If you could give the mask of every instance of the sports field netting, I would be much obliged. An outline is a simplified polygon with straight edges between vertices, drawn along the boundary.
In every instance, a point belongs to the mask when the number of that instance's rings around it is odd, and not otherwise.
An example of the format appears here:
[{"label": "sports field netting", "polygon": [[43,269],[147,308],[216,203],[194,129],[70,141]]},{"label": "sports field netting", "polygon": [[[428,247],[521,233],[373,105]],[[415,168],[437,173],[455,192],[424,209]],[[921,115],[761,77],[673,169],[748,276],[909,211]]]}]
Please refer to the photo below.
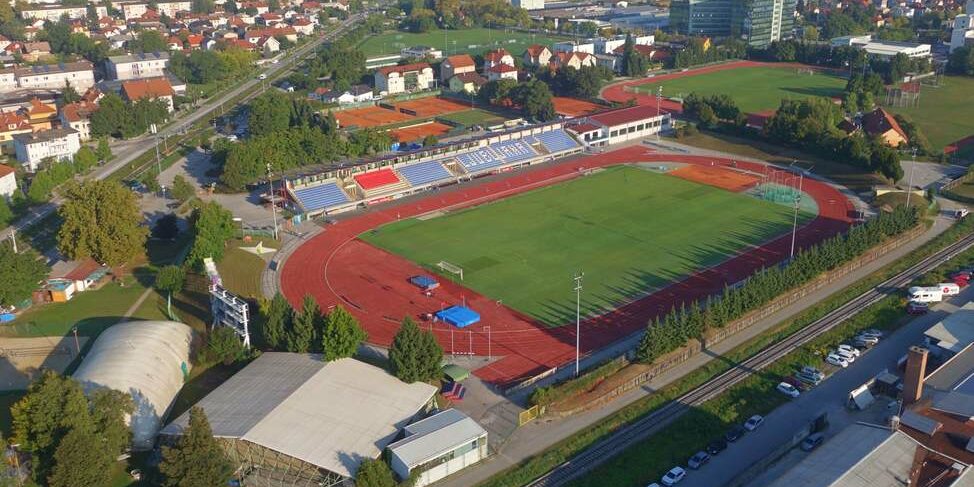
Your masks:
[{"label": "sports field netting", "polygon": [[439,274],[436,262],[448,261],[464,268],[464,285],[549,325],[562,325],[574,319],[573,273],[585,271],[582,313],[601,313],[703,268],[722,262],[750,245],[758,245],[790,230],[793,213],[790,207],[626,165],[474,208],[423,221],[412,219],[393,223],[362,235],[364,241],[401,255]]}]

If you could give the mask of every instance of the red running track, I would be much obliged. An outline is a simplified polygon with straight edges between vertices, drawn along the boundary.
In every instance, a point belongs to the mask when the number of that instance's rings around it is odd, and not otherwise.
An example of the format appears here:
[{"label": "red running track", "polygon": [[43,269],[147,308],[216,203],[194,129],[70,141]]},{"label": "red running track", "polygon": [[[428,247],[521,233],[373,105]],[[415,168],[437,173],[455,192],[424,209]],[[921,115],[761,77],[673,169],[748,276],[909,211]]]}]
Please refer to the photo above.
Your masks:
[{"label": "red running track", "polygon": [[[522,170],[491,181],[471,183],[434,192],[420,200],[388,205],[345,219],[303,244],[286,260],[281,277],[282,292],[296,306],[305,294],[312,294],[324,308],[340,303],[357,317],[368,332],[371,343],[388,347],[404,315],[416,317],[462,301],[481,314],[482,322],[459,331],[442,323],[422,323],[432,329],[447,354],[455,352],[503,358],[474,371],[482,379],[503,386],[574,360],[575,326],[547,328],[491,299],[445,281],[431,299],[407,282],[408,277],[426,272],[417,265],[358,240],[355,236],[400,218],[410,218],[438,210],[453,209],[494,200],[578,176],[580,168],[593,168],[633,162],[674,162],[709,165],[717,164],[760,173],[767,169],[760,164],[711,157],[658,153],[646,147],[634,146],[602,154]],[[726,284],[737,282],[759,269],[783,260],[790,252],[790,234],[749,249],[717,266],[703,270],[648,296],[629,303],[608,314],[582,322],[582,353],[598,350],[643,328],[650,319],[674,306],[720,292]],[[819,215],[797,231],[798,247],[808,246],[844,230],[851,224],[848,216],[852,206],[838,190],[822,182],[806,178],[803,189],[818,203]]]}]

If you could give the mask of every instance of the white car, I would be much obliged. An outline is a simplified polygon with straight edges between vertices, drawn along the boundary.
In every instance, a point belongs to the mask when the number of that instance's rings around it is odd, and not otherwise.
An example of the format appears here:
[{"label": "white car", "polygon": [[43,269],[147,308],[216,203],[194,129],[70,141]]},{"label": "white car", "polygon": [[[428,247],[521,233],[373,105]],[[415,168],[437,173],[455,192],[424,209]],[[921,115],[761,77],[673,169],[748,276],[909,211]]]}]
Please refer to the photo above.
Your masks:
[{"label": "white car", "polygon": [[754,415],[744,422],[743,426],[746,430],[750,431],[754,431],[763,424],[764,418],[759,415]]},{"label": "white car", "polygon": [[794,399],[800,397],[800,392],[797,388],[790,384],[786,382],[782,382],[777,385],[776,389],[783,394],[788,396]]},{"label": "white car", "polygon": [[267,79],[267,75],[262,73],[258,77],[259,80],[265,80]]},{"label": "white car", "polygon": [[861,351],[851,345],[845,344],[840,344],[836,349],[841,352],[846,352],[852,355],[857,358],[861,355]]},{"label": "white car", "polygon": [[687,473],[686,470],[678,466],[673,468],[664,475],[661,479],[661,483],[666,486],[672,486],[678,483],[684,479]]},{"label": "white car", "polygon": [[833,353],[830,353],[825,360],[829,364],[844,368],[848,367],[849,363],[844,359],[840,356]]},{"label": "white car", "polygon": [[856,356],[849,352],[840,349],[836,349],[833,353],[841,357],[847,362],[851,364],[856,360]]},{"label": "white car", "polygon": [[867,329],[860,332],[859,335],[862,336],[873,336],[879,339],[880,339],[885,335],[882,331],[875,329],[870,328],[872,329]]}]

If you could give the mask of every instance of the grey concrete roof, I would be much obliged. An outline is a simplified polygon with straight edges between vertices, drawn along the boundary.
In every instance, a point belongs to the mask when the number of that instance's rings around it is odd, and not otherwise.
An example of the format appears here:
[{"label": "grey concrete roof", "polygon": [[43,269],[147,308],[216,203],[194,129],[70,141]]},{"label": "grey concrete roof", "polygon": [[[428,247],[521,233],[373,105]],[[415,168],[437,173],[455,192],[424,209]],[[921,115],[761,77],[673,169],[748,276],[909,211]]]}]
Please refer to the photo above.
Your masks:
[{"label": "grey concrete roof", "polygon": [[900,419],[902,424],[915,430],[930,436],[934,435],[942,426],[942,424],[933,419],[926,417],[909,410],[905,410]]},{"label": "grey concrete roof", "polygon": [[77,130],[70,128],[55,128],[57,129],[44,130],[37,132],[26,134],[17,134],[13,135],[13,139],[26,145],[35,143],[46,142],[65,137],[72,134],[78,134]]},{"label": "grey concrete roof", "polygon": [[111,56],[107,58],[111,63],[116,64],[157,60],[168,60],[170,56],[168,52],[153,52],[151,53],[138,53],[115,56]]},{"label": "grey concrete roof", "polygon": [[467,444],[486,434],[485,430],[473,420],[461,412],[455,409],[449,409],[406,427],[406,437],[390,445],[389,449],[392,454],[398,457],[410,468],[420,465],[460,446]]},{"label": "grey concrete roof", "polygon": [[88,391],[104,387],[128,393],[133,396],[136,409],[129,421],[133,434],[133,446],[137,449],[150,449],[162,421],[183,384],[185,372],[189,371],[189,358],[192,330],[182,323],[165,321],[141,321],[124,323],[110,327],[99,336],[86,357],[73,376]]},{"label": "grey concrete roof", "polygon": [[940,397],[934,401],[932,408],[941,411],[958,416],[970,418],[974,418],[974,396],[964,393],[955,391]]},{"label": "grey concrete roof", "polygon": [[[437,388],[425,383],[405,384],[383,370],[353,359],[343,359],[327,363],[323,362],[319,354],[265,353],[198,403],[205,411],[216,436],[246,440],[348,477],[353,477],[363,459],[377,457],[399,432],[432,398]],[[164,428],[162,434],[179,435],[188,423],[188,412]]]},{"label": "grey concrete roof", "polygon": [[956,353],[961,351],[974,342],[974,302],[966,304],[926,331],[925,335],[942,348]]}]

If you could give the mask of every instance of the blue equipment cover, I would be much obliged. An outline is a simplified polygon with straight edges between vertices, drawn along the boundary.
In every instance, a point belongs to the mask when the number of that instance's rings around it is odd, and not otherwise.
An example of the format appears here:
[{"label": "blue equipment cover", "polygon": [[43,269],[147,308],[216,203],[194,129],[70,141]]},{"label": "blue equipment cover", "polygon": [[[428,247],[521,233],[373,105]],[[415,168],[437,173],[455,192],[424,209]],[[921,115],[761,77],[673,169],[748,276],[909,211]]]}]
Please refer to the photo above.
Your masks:
[{"label": "blue equipment cover", "polygon": [[471,309],[461,306],[452,306],[435,313],[436,318],[460,328],[467,327],[480,321],[480,315]]},{"label": "blue equipment cover", "polygon": [[409,281],[414,285],[424,290],[429,290],[437,288],[439,285],[437,281],[433,277],[426,275],[418,275],[410,278]]}]

